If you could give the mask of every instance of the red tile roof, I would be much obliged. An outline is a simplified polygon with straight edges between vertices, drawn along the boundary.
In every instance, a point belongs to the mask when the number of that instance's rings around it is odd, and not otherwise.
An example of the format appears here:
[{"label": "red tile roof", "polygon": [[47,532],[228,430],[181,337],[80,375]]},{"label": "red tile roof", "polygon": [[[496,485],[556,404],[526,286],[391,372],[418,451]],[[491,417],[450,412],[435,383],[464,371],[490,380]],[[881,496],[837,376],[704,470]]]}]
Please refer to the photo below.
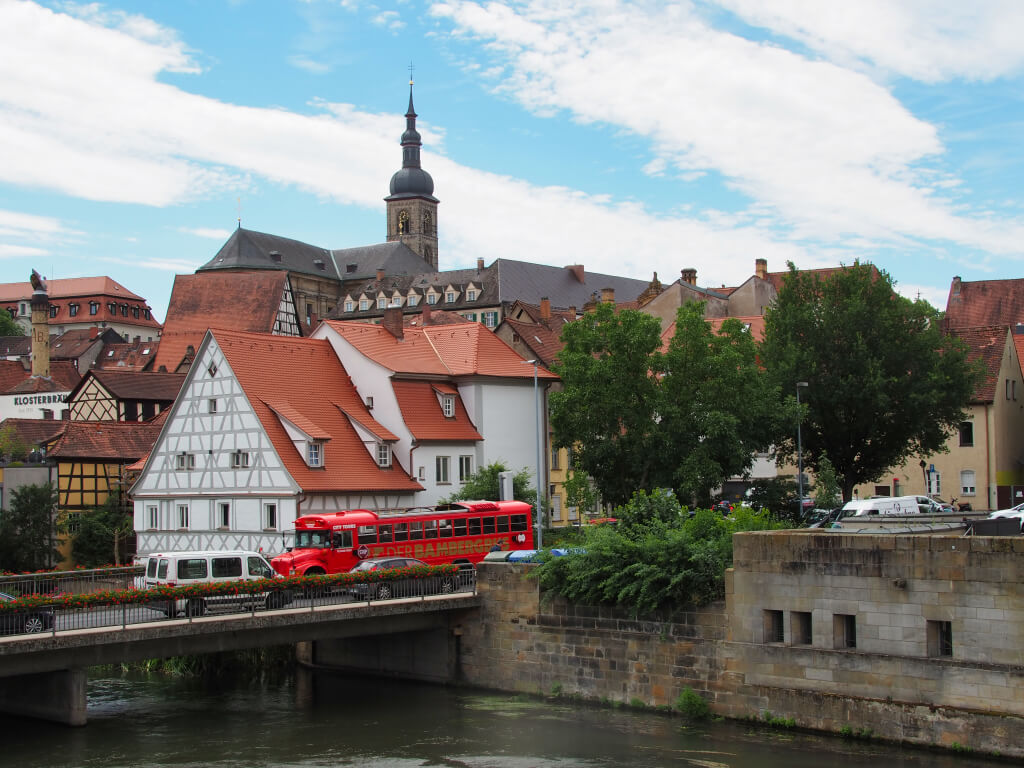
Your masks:
[{"label": "red tile roof", "polygon": [[112,422],[68,421],[63,435],[48,455],[59,458],[104,459],[130,463],[149,453],[160,432],[163,420],[155,419],[144,423],[126,422]]},{"label": "red tile roof", "polygon": [[164,327],[153,368],[165,367],[168,372],[176,371],[190,346],[197,351],[208,329],[215,328],[263,333],[272,333],[287,278],[287,272],[266,270],[247,272],[207,271],[189,275],[176,275]]},{"label": "red tile roof", "polygon": [[954,334],[968,345],[970,359],[981,359],[984,365],[985,375],[975,390],[972,401],[978,403],[990,403],[994,401],[1000,368],[1009,327],[1004,325],[957,329]]},{"label": "red tile roof", "polygon": [[[87,373],[83,380],[90,376],[114,396],[122,400],[145,400],[171,402],[175,400],[185,379],[185,374],[147,372],[123,370],[99,370],[93,369]],[[81,387],[81,382],[71,396],[74,396]]]},{"label": "red tile roof", "polygon": [[472,423],[460,396],[455,395],[455,416],[445,418],[434,389],[447,394],[455,394],[453,387],[438,383],[425,381],[398,381],[391,382],[405,423],[414,438],[418,441],[477,441],[483,439]]},{"label": "red tile roof", "polygon": [[1024,321],[1024,279],[989,280],[965,282],[955,278],[951,285],[947,300],[944,326],[948,329],[970,328],[999,325],[1013,325]]},{"label": "red tile roof", "polygon": [[[762,341],[764,336],[765,320],[763,316],[740,316],[733,318],[719,318],[707,319],[713,333],[718,334],[725,320],[734,319],[739,321],[748,327],[756,343]],[[667,350],[676,330],[676,322],[672,321],[661,334],[661,348],[663,352]]]},{"label": "red tile roof", "polygon": [[71,391],[82,378],[72,361],[62,360],[50,361],[50,378],[33,377],[30,369],[26,370],[21,361],[0,360],[0,394],[25,394],[29,393]]},{"label": "red tile roof", "polygon": [[100,370],[115,370],[136,371],[151,370],[157,355],[160,340],[109,344],[105,345],[103,352],[97,359],[94,368]]},{"label": "red tile roof", "polygon": [[13,429],[15,434],[30,447],[47,445],[60,436],[69,422],[65,420],[41,419],[9,418],[0,422],[0,432],[9,427]]},{"label": "red tile roof", "polygon": [[[524,359],[502,340],[480,323],[468,322],[458,324],[405,329],[403,339],[398,339],[381,326],[347,321],[325,321],[327,325],[346,339],[362,354],[396,373],[441,375],[446,376],[478,375],[511,378],[533,378],[533,367],[524,365]],[[542,379],[557,379],[556,375],[541,367],[537,375]]]},{"label": "red tile roof", "polygon": [[526,322],[507,318],[503,321],[511,328],[525,346],[531,350],[538,359],[546,365],[550,366],[564,346],[560,336],[560,330],[556,331],[543,324]]},{"label": "red tile roof", "polygon": [[[360,422],[373,424],[380,429],[356,391],[345,369],[326,340],[258,334],[218,329],[211,332],[289,473],[304,491],[328,492],[369,491],[417,491],[423,488],[403,470],[396,459],[392,469],[381,469],[362,442],[345,413],[357,414]],[[283,408],[315,431],[331,438],[325,447],[323,468],[310,468],[296,449],[280,421],[268,404]]]},{"label": "red tile roof", "polygon": [[[107,276],[89,277],[46,280],[46,287],[48,298],[55,300],[94,295],[100,295],[146,303],[144,299]],[[30,282],[4,283],[0,284],[0,302],[27,300],[31,298],[33,290]]]}]

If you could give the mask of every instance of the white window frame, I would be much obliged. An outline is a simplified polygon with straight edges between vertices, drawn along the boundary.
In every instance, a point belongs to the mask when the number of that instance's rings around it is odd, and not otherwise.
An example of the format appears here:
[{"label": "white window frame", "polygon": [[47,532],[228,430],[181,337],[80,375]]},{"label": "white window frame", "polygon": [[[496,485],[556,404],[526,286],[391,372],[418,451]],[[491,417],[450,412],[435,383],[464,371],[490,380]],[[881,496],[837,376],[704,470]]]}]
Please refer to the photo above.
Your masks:
[{"label": "white window frame", "polygon": [[437,456],[435,459],[435,482],[439,485],[451,483],[450,466],[450,456]]},{"label": "white window frame", "polygon": [[465,484],[473,473],[473,455],[459,455],[459,480],[460,484]]},{"label": "white window frame", "polygon": [[369,299],[360,299],[359,304],[359,311],[367,311],[369,308]]},{"label": "white window frame", "polygon": [[392,465],[392,453],[390,444],[382,442],[377,444],[377,451],[376,460],[379,467],[384,468],[390,468]]},{"label": "white window frame", "polygon": [[377,298],[377,309],[387,309],[387,298],[382,296]]},{"label": "white window frame", "polygon": [[[960,470],[961,496],[975,496],[977,491],[976,486],[977,475],[975,471],[970,469]],[[970,483],[966,483],[969,479]]]},{"label": "white window frame", "polygon": [[191,471],[195,469],[195,454],[183,452],[175,455],[175,471]]},{"label": "white window frame", "polygon": [[215,520],[216,528],[224,530],[230,530],[232,517],[231,510],[231,503],[227,501],[219,501],[216,506],[216,511],[217,519]]},{"label": "white window frame", "polygon": [[216,414],[218,411],[218,402],[216,398],[210,398],[207,403],[208,413],[212,414]]},{"label": "white window frame", "polygon": [[437,303],[438,295],[434,293],[428,293],[427,296],[427,303],[430,305],[436,305]]},{"label": "white window frame", "polygon": [[498,320],[498,311],[482,312],[482,320],[485,327],[492,328],[496,327]]},{"label": "white window frame", "polygon": [[419,302],[419,295],[413,294],[408,296],[407,302],[408,306],[417,306]]},{"label": "white window frame", "polygon": [[278,506],[276,502],[263,502],[262,521],[264,530],[278,530]]},{"label": "white window frame", "polygon": [[477,297],[477,291],[474,289],[468,289],[466,293],[466,301],[475,301]]},{"label": "white window frame", "polygon": [[456,299],[456,291],[447,291],[445,295],[445,299],[446,303],[455,303]]},{"label": "white window frame", "polygon": [[246,451],[238,450],[231,453],[232,461],[232,469],[242,469],[250,467],[250,453]]},{"label": "white window frame", "polygon": [[316,468],[324,466],[324,442],[316,440],[307,442],[306,458],[308,466]]},{"label": "white window frame", "polygon": [[451,418],[455,416],[455,397],[451,394],[442,394],[441,399],[441,404],[443,415],[448,418]]},{"label": "white window frame", "polygon": [[159,507],[156,505],[147,505],[146,509],[147,519],[147,529],[152,530],[159,530]]},{"label": "white window frame", "polygon": [[178,503],[176,506],[177,517],[176,515],[177,529],[180,530],[188,530],[190,521],[189,508],[189,504],[182,504]]},{"label": "white window frame", "polygon": [[352,300],[346,300],[344,303],[344,310],[346,313],[353,312],[355,304]]}]

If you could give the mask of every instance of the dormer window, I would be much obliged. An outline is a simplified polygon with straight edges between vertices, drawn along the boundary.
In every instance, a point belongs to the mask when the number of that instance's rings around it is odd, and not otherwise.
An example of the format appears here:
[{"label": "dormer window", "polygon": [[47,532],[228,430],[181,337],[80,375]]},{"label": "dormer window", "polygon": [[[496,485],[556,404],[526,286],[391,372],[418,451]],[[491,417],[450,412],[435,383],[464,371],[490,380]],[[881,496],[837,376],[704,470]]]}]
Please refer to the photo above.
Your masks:
[{"label": "dormer window", "polygon": [[365,311],[369,309],[369,299],[365,298],[359,300],[359,307],[360,311]]},{"label": "dormer window", "polygon": [[387,306],[387,298],[382,296],[377,299],[377,309],[385,309]]},{"label": "dormer window", "polygon": [[324,453],[323,452],[323,441],[310,441],[307,445],[307,463],[309,467],[319,467],[323,466]]},{"label": "dormer window", "polygon": [[446,303],[455,303],[456,299],[456,291],[447,291],[445,299]]},{"label": "dormer window", "polygon": [[78,304],[73,303],[69,305],[69,315],[72,317],[77,316],[79,308]]},{"label": "dormer window", "polygon": [[391,444],[381,443],[377,447],[377,463],[380,468],[390,468],[392,464]]},{"label": "dormer window", "polygon": [[417,306],[419,302],[419,296],[416,294],[411,294],[408,298],[408,306]]},{"label": "dormer window", "polygon": [[443,394],[441,397],[441,404],[444,416],[450,418],[454,417],[455,413],[455,399],[454,395],[448,394]]},{"label": "dormer window", "polygon": [[57,305],[51,304],[49,308],[49,316],[52,318],[56,317],[58,312],[59,307]]},{"label": "dormer window", "polygon": [[109,314],[114,315],[116,315],[116,303],[110,302],[108,302],[107,306]]},{"label": "dormer window", "polygon": [[427,294],[427,303],[430,305],[435,305],[437,302],[438,295],[434,293]]},{"label": "dormer window", "polygon": [[475,301],[477,298],[477,291],[474,289],[468,289],[466,293],[466,301]]},{"label": "dormer window", "polygon": [[344,312],[349,313],[354,310],[354,302],[351,300],[346,300],[344,303]]}]

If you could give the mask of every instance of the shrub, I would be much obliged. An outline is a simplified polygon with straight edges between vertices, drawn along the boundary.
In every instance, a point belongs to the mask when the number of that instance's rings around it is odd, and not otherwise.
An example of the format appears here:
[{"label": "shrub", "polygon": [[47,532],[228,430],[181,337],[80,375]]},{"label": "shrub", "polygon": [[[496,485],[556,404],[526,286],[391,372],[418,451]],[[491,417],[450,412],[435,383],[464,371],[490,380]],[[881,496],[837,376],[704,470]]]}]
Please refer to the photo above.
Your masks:
[{"label": "shrub", "polygon": [[676,703],[676,707],[684,717],[690,720],[702,720],[707,719],[710,715],[710,708],[706,700],[702,697],[690,687],[685,687],[679,696]]}]

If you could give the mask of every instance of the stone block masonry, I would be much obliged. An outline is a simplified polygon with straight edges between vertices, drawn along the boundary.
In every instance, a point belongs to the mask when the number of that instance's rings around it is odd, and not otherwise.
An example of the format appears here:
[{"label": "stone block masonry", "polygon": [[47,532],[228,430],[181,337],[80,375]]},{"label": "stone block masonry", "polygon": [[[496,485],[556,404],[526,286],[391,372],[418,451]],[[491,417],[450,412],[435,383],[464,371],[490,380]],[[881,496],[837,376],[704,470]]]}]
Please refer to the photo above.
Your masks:
[{"label": "stone block masonry", "polygon": [[726,576],[726,601],[667,617],[639,619],[618,608],[575,606],[558,599],[544,601],[528,564],[481,563],[477,583],[482,599],[479,620],[467,614],[460,639],[460,675],[463,683],[536,694],[576,695],[587,699],[672,707],[685,687],[701,692],[716,713],[736,718],[791,717],[799,727],[836,732],[870,733],[877,738],[930,746],[961,746],[977,751],[1024,758],[1024,543],[1023,539],[792,531],[739,534],[734,538],[734,567]]}]

